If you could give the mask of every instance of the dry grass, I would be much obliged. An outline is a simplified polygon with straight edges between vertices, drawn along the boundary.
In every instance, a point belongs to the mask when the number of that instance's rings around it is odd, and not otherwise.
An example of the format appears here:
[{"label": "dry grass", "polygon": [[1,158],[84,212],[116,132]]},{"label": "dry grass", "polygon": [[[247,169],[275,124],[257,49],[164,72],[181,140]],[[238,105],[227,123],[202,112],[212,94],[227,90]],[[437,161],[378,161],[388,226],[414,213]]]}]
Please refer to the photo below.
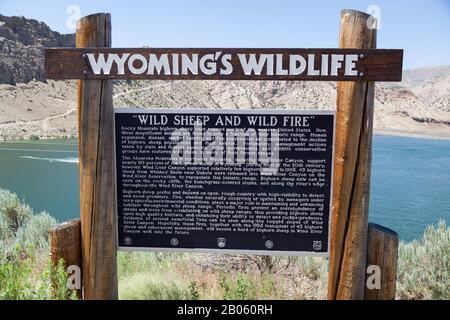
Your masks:
[{"label": "dry grass", "polygon": [[[185,254],[119,253],[119,270],[120,278],[119,285],[120,297],[126,299],[158,299],[162,297],[170,298],[179,297],[190,299],[195,298],[206,299],[325,299],[326,260],[322,258],[299,258],[293,257],[271,258],[263,256],[229,255]],[[130,270],[139,270],[136,274]]]},{"label": "dry grass", "polygon": [[[235,255],[128,253],[119,253],[120,294],[121,298],[145,299],[158,299],[162,297],[175,297],[207,299],[322,299],[326,298],[327,262],[326,258],[298,257],[278,257]],[[450,299],[450,230],[443,220],[438,225],[428,227],[421,239],[410,243],[400,243],[398,267],[397,299]],[[167,290],[165,294],[158,291]]]}]

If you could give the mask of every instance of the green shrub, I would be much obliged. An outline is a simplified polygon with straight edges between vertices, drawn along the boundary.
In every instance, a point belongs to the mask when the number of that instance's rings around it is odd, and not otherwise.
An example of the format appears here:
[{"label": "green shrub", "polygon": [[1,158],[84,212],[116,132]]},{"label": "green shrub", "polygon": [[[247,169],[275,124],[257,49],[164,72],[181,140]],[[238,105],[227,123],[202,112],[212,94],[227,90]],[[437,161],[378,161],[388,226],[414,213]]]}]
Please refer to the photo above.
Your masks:
[{"label": "green shrub", "polygon": [[27,299],[32,291],[34,290],[34,286],[29,279],[32,272],[32,263],[28,260],[21,260],[22,253],[19,247],[16,247],[14,254],[14,258],[2,259],[0,266],[0,300],[14,300]]},{"label": "green shrub", "polygon": [[263,275],[262,276],[260,282],[260,287],[259,292],[262,298],[269,297],[272,299],[277,299],[280,295],[280,289],[283,290],[277,286],[276,280],[276,276],[272,276],[274,275],[267,273]]},{"label": "green shrub", "polygon": [[[27,205],[21,202],[16,194],[4,189],[0,189],[0,220],[3,220],[2,225],[7,225],[11,233],[15,235],[19,228],[23,225],[29,220],[33,213],[31,208]],[[0,238],[4,238],[1,235]]]},{"label": "green shrub", "polygon": [[[253,277],[244,273],[239,273],[234,277],[230,274],[221,273],[219,276],[219,285],[222,290],[222,298],[225,300],[243,300],[254,299],[258,298],[258,292],[261,291],[261,286],[264,287],[265,282],[260,274],[254,274]],[[255,279],[255,277],[259,279]]]},{"label": "green shrub", "polygon": [[51,228],[57,224],[56,220],[47,213],[43,212],[36,215],[32,215],[27,222],[18,230],[16,235],[17,243],[24,247],[31,246],[37,250],[48,250],[49,248],[48,235]]},{"label": "green shrub", "polygon": [[36,270],[36,262],[34,254],[31,248],[26,249],[22,249],[18,246],[16,246],[13,257],[0,261],[0,300],[46,300],[55,299],[60,300],[75,299],[76,295],[66,288],[67,278],[63,262],[61,262],[54,268],[49,258],[44,268],[40,271]]},{"label": "green shrub", "polygon": [[57,223],[55,219],[45,212],[35,215],[30,207],[26,204],[20,201],[16,194],[4,189],[0,189],[0,257],[11,257],[14,253],[14,249],[17,243],[22,248],[27,248],[31,246],[34,250],[41,250],[48,251],[49,244],[48,239],[48,231]]},{"label": "green shrub", "polygon": [[50,228],[56,224],[56,220],[45,212],[34,215],[31,208],[20,201],[17,195],[7,190],[0,189],[0,299],[35,299],[39,300],[48,299],[67,299],[76,297],[66,289],[67,275],[62,262],[54,268],[48,256],[49,247],[48,234]]},{"label": "green shrub", "polygon": [[233,298],[231,286],[230,281],[227,276],[223,273],[222,272],[219,276],[219,285],[222,290],[222,296],[223,300],[232,300]]},{"label": "green shrub", "polygon": [[41,300],[49,299],[56,300],[77,300],[76,291],[67,289],[67,285],[68,275],[65,269],[65,264],[62,258],[55,267],[52,262],[49,258],[46,265],[40,277],[41,284],[39,288],[41,295]]},{"label": "green shrub", "polygon": [[421,240],[408,243],[401,243],[399,247],[397,294],[401,299],[450,299],[450,228],[447,227],[445,221],[440,221],[437,226],[429,226],[424,233]]},{"label": "green shrub", "polygon": [[191,281],[189,285],[189,299],[192,300],[199,300],[200,296],[197,283],[195,282],[197,281]]},{"label": "green shrub", "polygon": [[251,280],[245,275],[241,273],[237,275],[236,282],[236,298],[242,300],[255,299],[255,287]]}]

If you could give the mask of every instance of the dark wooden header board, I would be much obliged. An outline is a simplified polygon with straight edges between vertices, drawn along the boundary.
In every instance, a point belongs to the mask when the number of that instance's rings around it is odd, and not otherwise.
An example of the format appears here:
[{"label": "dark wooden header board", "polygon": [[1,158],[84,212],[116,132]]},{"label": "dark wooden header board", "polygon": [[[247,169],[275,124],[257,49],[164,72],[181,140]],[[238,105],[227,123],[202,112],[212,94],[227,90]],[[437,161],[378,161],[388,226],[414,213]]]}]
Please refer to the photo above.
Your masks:
[{"label": "dark wooden header board", "polygon": [[116,79],[211,80],[310,80],[335,81],[339,80],[352,81],[402,81],[402,71],[403,50],[399,49],[259,49],[249,48],[245,49],[213,48],[46,48],[45,53],[45,70],[47,79]]}]

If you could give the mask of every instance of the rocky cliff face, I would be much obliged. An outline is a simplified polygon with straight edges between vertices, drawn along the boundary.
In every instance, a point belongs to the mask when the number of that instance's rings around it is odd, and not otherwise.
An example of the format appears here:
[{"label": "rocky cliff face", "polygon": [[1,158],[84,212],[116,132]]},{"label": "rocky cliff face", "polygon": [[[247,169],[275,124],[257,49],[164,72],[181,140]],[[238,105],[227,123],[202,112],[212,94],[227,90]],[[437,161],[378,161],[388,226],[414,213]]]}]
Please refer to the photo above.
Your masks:
[{"label": "rocky cliff face", "polygon": [[61,34],[52,30],[44,23],[36,20],[13,16],[11,17],[0,15],[0,83],[7,84],[15,84],[20,82],[27,83],[34,79],[40,81],[45,81],[44,68],[44,60],[43,51],[44,47],[73,47],[75,44],[75,34]]}]

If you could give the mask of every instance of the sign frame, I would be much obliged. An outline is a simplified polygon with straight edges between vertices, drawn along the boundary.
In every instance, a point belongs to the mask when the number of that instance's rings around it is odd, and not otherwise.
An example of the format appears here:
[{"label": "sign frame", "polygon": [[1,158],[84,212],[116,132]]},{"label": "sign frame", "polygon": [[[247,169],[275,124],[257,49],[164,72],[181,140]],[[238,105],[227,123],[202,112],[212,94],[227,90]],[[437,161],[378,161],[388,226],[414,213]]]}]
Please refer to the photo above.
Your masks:
[{"label": "sign frame", "polygon": [[[231,249],[189,248],[151,247],[125,247],[120,245],[118,235],[116,238],[118,251],[131,252],[165,252],[174,253],[178,252],[185,253],[225,254],[263,255],[274,256],[301,256],[328,257],[330,253],[331,230],[334,180],[334,167],[336,135],[336,110],[332,109],[222,109],[200,108],[147,108],[125,107],[118,107],[114,109],[114,133],[113,138],[114,144],[114,179],[116,186],[116,203],[118,203],[119,192],[117,186],[117,175],[116,124],[116,114],[131,114],[136,113],[143,114],[147,113],[156,114],[181,114],[203,114],[207,113],[212,114],[242,114],[246,112],[254,114],[263,115],[283,114],[290,115],[329,115],[333,116],[331,164],[330,179],[330,192],[327,224],[328,228],[327,237],[327,250],[324,252],[271,250]],[[119,222],[119,212],[118,205],[115,205],[116,210],[115,215],[116,221]],[[117,222],[117,231],[119,232],[119,226]]]}]

